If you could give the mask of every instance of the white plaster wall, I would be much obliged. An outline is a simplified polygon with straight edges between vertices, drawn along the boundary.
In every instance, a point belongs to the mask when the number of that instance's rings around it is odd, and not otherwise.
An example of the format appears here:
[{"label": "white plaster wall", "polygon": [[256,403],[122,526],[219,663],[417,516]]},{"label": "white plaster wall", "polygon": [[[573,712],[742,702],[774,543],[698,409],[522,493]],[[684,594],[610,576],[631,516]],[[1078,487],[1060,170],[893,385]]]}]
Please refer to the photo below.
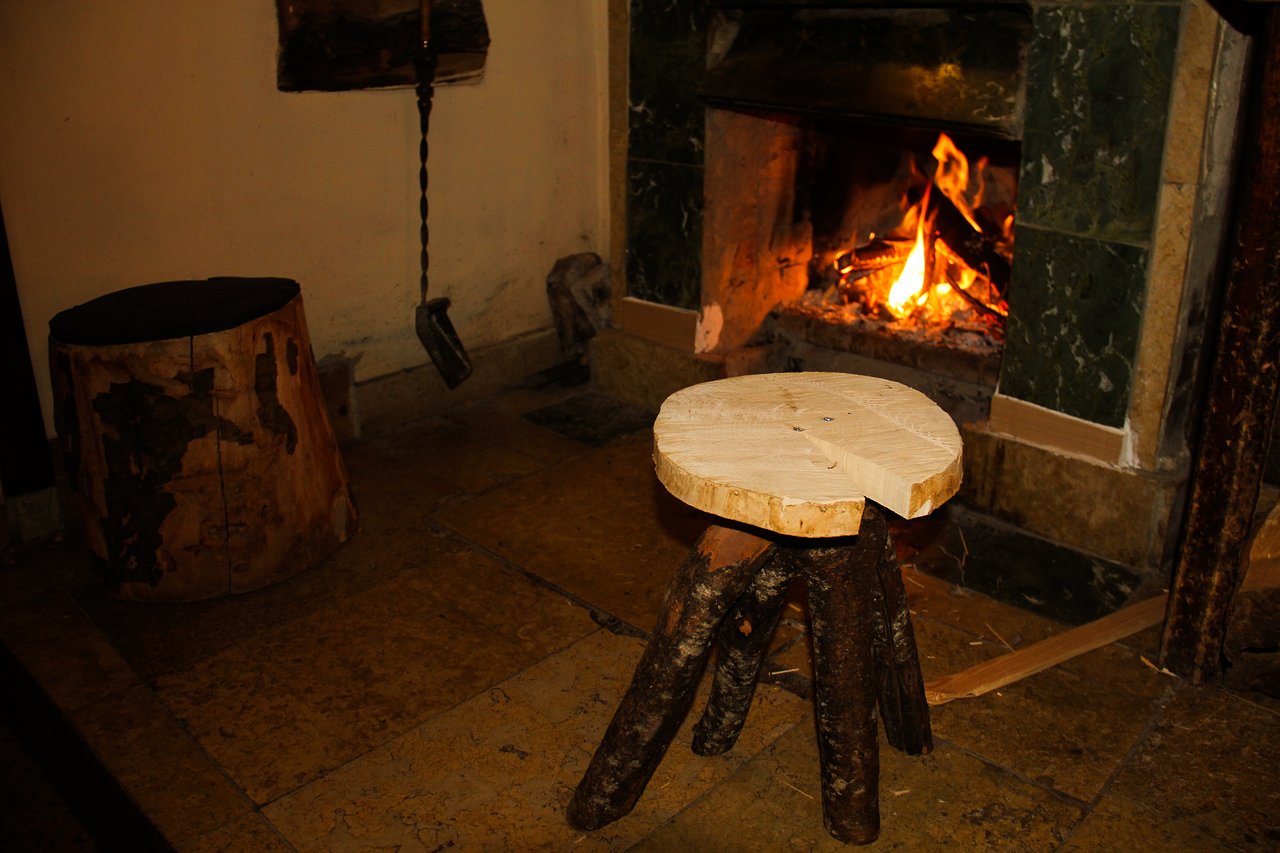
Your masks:
[{"label": "white plaster wall", "polygon": [[[411,322],[418,295],[417,113],[411,89],[333,93],[280,93],[275,86],[277,32],[273,0],[44,0],[0,3],[0,197],[47,424],[51,411],[46,349],[47,321],[59,310],[122,287],[163,280],[221,275],[280,275],[300,280],[315,353],[360,356],[356,378],[365,380],[427,362]],[[543,282],[556,258],[587,249],[608,257],[606,120],[607,18],[601,0],[484,0],[492,41],[483,82],[438,89],[431,120],[431,293],[454,299],[450,317],[471,350],[552,324]]]}]

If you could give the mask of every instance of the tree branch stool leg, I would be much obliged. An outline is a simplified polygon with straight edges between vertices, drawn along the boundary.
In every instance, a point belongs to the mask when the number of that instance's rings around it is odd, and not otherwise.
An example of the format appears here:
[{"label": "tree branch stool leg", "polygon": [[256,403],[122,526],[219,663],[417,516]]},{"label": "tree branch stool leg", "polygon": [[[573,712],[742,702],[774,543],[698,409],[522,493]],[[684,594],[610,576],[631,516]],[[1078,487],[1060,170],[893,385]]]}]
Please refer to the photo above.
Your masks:
[{"label": "tree branch stool leg", "polygon": [[774,547],[773,543],[749,533],[713,525],[700,538],[668,587],[658,622],[633,675],[633,679],[566,811],[569,824],[583,830],[595,830],[630,813],[688,712],[707,661],[714,632]]},{"label": "tree branch stool leg", "polygon": [[879,709],[889,744],[896,749],[910,755],[928,754],[933,748],[930,717],[910,616],[908,602],[892,537],[886,527],[884,548],[876,569],[876,583],[872,585],[878,611],[875,621],[875,640]]},{"label": "tree branch stool leg", "polygon": [[791,551],[807,579],[814,658],[814,687],[822,786],[824,823],[830,835],[843,842],[861,844],[873,842],[879,834],[878,783],[878,753],[876,707],[878,687],[873,643],[878,610],[872,590],[887,535],[887,524],[868,501],[859,534],[851,544],[829,545]]},{"label": "tree branch stool leg", "polygon": [[718,634],[718,657],[712,689],[705,709],[693,732],[692,750],[697,754],[707,756],[722,754],[732,748],[744,724],[770,642],[780,617],[794,572],[789,564],[778,558],[774,557],[764,564],[721,624]]}]

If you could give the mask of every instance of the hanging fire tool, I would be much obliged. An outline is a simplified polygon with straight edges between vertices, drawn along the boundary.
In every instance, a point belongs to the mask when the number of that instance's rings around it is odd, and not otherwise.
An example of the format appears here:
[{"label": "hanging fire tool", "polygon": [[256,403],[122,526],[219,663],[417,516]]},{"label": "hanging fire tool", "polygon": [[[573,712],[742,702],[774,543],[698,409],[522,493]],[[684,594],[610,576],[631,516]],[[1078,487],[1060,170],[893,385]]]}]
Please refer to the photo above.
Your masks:
[{"label": "hanging fire tool", "polygon": [[415,312],[415,329],[418,337],[448,388],[454,389],[472,373],[472,364],[447,314],[451,301],[446,297],[428,298],[429,241],[427,188],[428,130],[437,60],[437,53],[431,41],[431,0],[423,0],[420,4],[421,26],[421,47],[415,59],[416,89],[421,131],[419,180],[420,188],[420,281],[421,301]]}]

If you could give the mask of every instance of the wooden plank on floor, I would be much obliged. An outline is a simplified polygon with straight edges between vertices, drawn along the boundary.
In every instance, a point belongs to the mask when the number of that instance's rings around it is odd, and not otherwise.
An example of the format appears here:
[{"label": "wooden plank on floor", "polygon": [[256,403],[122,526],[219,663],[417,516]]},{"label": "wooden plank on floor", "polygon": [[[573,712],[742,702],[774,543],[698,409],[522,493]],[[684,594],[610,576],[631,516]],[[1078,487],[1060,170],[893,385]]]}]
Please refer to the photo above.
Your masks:
[{"label": "wooden plank on floor", "polygon": [[925,683],[926,696],[930,705],[941,705],[956,699],[977,697],[1052,667],[1072,658],[1122,639],[1161,622],[1165,614],[1167,595],[1161,595],[1143,602],[1123,608],[1102,618],[977,665],[961,672]]}]

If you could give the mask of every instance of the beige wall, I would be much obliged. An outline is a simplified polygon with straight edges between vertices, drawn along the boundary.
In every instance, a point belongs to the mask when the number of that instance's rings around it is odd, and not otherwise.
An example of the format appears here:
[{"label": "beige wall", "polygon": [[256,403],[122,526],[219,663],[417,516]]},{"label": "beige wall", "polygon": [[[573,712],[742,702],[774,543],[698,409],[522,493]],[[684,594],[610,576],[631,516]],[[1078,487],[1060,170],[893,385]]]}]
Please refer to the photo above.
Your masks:
[{"label": "beige wall", "polygon": [[[275,90],[276,26],[273,0],[119,0],[108,2],[43,1],[0,3],[0,196],[47,423],[50,413],[46,350],[47,322],[55,312],[114,289],[146,282],[217,275],[280,275],[301,281],[315,353],[360,356],[356,377],[362,381],[426,362],[411,322],[417,297],[417,114],[412,90],[285,94]],[[432,291],[455,302],[450,314],[469,349],[551,325],[544,280],[556,258],[582,250],[608,254],[606,119],[607,15],[599,0],[484,0],[492,41],[483,82],[438,90],[431,125]]]}]

